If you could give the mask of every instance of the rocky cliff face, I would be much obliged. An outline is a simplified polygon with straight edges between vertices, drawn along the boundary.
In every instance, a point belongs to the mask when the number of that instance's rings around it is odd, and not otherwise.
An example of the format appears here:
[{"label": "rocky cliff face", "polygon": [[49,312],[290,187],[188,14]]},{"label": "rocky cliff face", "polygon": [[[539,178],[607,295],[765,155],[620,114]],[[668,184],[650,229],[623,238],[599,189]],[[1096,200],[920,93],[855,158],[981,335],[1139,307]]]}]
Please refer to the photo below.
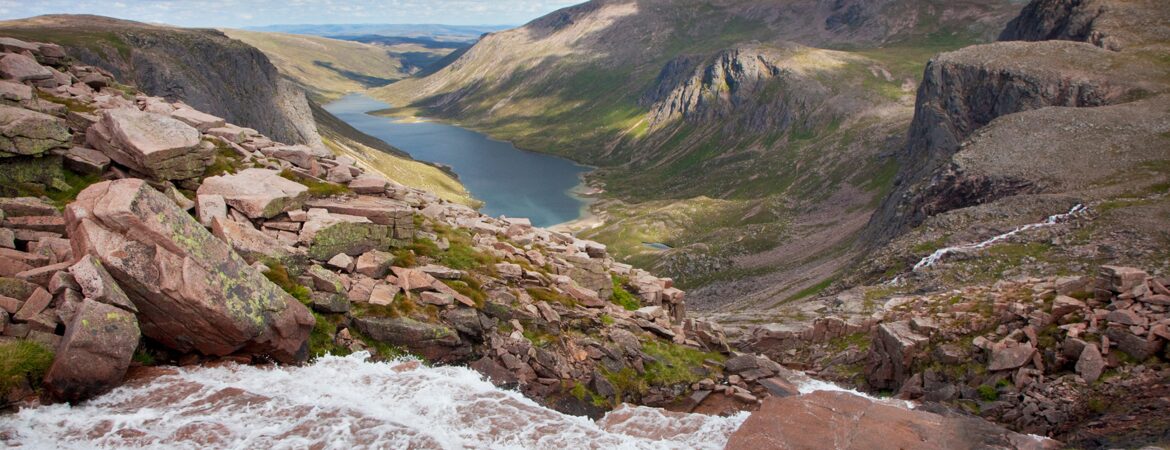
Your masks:
[{"label": "rocky cliff face", "polygon": [[305,94],[295,84],[283,79],[265,55],[255,48],[229,38],[219,31],[171,28],[93,16],[43,16],[35,18],[0,23],[0,29],[10,35],[61,42],[72,56],[87,64],[103,68],[125,83],[131,84],[152,95],[186,103],[194,108],[258,130],[284,142],[322,146]]},{"label": "rocky cliff face", "polygon": [[[1041,181],[1042,173],[1024,174],[1019,171],[975,173],[952,163],[952,156],[966,152],[966,161],[978,160],[965,146],[988,148],[989,141],[965,142],[974,132],[990,125],[998,118],[1028,111],[1043,110],[1056,114],[1050,107],[1092,108],[1129,102],[1153,95],[1166,89],[1157,64],[1142,57],[1139,49],[1118,53],[1084,42],[1047,41],[1034,43],[1006,42],[971,47],[937,56],[929,64],[918,92],[914,116],[903,153],[898,186],[871,220],[869,234],[876,241],[888,239],[920,223],[928,216],[948,210],[990,201],[1013,194],[1036,191],[1037,183],[1052,188],[1052,183]],[[1005,33],[1005,37],[1030,38],[1012,30],[1039,29],[1058,18],[1078,21],[1076,14],[1084,9],[1069,3],[1058,3],[1069,8],[1052,10],[1054,2],[1033,2]],[[1045,129],[1050,125],[1034,121],[1036,129]],[[1118,132],[1115,139],[1125,139],[1125,132]],[[1066,35],[1056,34],[1070,40],[1076,33]],[[1037,159],[1021,155],[1023,162]],[[1009,121],[1000,121],[998,126],[1008,126]],[[1041,117],[1043,113],[1018,117]],[[1034,17],[1042,10],[1045,18]]]},{"label": "rocky cliff face", "polygon": [[827,64],[843,63],[851,58],[848,54],[817,50],[793,44],[778,48],[748,46],[724,50],[701,62],[693,56],[680,56],[665,65],[657,80],[657,85],[641,97],[641,102],[649,107],[647,118],[650,127],[655,128],[680,119],[691,124],[715,124],[728,128],[735,127],[750,133],[777,132],[789,129],[799,121],[801,126],[811,129],[832,119],[825,109],[834,109],[840,116],[852,105],[830,104],[826,100],[833,96],[832,89],[818,80],[796,62],[800,57],[823,58]]}]

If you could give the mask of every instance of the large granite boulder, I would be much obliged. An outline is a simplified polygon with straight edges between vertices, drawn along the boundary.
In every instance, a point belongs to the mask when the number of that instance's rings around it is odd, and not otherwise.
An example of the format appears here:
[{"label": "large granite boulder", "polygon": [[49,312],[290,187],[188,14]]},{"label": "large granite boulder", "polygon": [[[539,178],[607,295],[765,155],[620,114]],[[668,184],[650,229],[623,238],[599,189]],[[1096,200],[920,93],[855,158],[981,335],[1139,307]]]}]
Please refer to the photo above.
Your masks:
[{"label": "large granite boulder", "polygon": [[307,308],[268,280],[242,258],[227,244],[214,236],[164,195],[140,180],[128,179],[95,184],[82,191],[66,212],[74,254],[94,256],[125,291],[138,309],[143,334],[168,347],[181,352],[197,352],[207,355],[236,354],[265,357],[288,363],[303,361],[307,355],[307,342],[314,320]]},{"label": "large granite boulder", "polygon": [[56,400],[74,402],[87,399],[106,392],[120,384],[139,342],[140,334],[138,321],[133,313],[119,308],[89,299],[84,299],[67,325],[65,334],[59,345],[53,362],[44,379],[46,392]]},{"label": "large granite boulder", "polygon": [[161,179],[188,179],[201,175],[214,156],[214,147],[202,145],[200,133],[195,128],[168,116],[131,109],[115,109],[104,111],[100,120],[86,131],[87,142],[91,147],[101,150],[114,161],[152,178]]},{"label": "large granite boulder", "polygon": [[839,450],[862,449],[870,450],[891,449],[907,450],[1008,448],[1017,449],[1038,449],[1059,448],[1059,443],[1045,438],[1018,434],[979,418],[967,416],[945,416],[923,411],[908,409],[843,392],[818,391],[807,395],[768,398],[731,437],[726,448],[732,450],[789,449],[814,449],[831,448]]},{"label": "large granite boulder", "polygon": [[284,178],[275,170],[251,168],[238,173],[206,178],[198,190],[198,196],[213,195],[220,195],[228,205],[250,218],[270,218],[289,210],[300,208],[308,196],[308,188],[301,184]]},{"label": "large granite boulder", "polygon": [[40,65],[34,58],[20,54],[7,54],[0,57],[0,74],[3,78],[15,80],[20,82],[31,81],[44,80],[53,78],[53,73],[47,68]]},{"label": "large granite boulder", "polygon": [[67,148],[71,140],[71,134],[63,121],[45,114],[21,108],[0,105],[0,156],[23,155],[37,155],[54,148]]}]

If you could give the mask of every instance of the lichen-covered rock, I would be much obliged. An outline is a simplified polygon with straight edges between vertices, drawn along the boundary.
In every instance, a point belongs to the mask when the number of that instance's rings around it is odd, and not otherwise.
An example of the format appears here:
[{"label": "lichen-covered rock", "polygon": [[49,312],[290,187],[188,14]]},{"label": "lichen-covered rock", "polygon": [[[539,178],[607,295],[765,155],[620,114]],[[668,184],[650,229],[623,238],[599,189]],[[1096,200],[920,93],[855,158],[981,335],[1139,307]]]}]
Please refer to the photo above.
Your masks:
[{"label": "lichen-covered rock", "polygon": [[167,116],[131,109],[114,109],[104,111],[100,120],[86,131],[87,144],[103,152],[114,161],[150,177],[158,179],[188,179],[202,174],[214,155],[214,147],[201,145],[200,133],[189,125]]},{"label": "lichen-covered rock", "polygon": [[45,377],[45,391],[56,400],[74,402],[84,400],[108,391],[119,384],[128,368],[140,337],[139,323],[134,314],[125,310],[86,298],[80,305],[67,326],[53,362]]},{"label": "lichen-covered rock", "polygon": [[71,134],[63,121],[45,114],[21,108],[0,105],[0,157],[15,155],[38,155],[55,148],[62,148],[67,147],[71,139]]},{"label": "lichen-covered rock", "polygon": [[400,346],[431,361],[452,361],[453,354],[456,348],[460,347],[463,343],[456,331],[445,326],[426,323],[407,318],[371,317],[369,318],[357,318],[353,321],[359,331],[373,339],[392,345]]},{"label": "lichen-covered rock", "polygon": [[250,218],[271,218],[283,212],[301,207],[308,195],[308,188],[301,184],[284,178],[275,170],[251,168],[238,173],[206,178],[198,190],[198,195],[220,195],[228,205]]},{"label": "lichen-covered rock", "polygon": [[307,338],[315,322],[308,309],[256,271],[226,243],[218,239],[163,195],[140,180],[129,179],[95,184],[82,192],[66,211],[75,255],[92,255],[99,260],[131,298],[138,310],[143,334],[164,345],[181,352],[195,351],[207,355],[241,354],[268,357],[283,362],[302,362],[307,355]]},{"label": "lichen-covered rock", "polygon": [[[362,222],[337,222],[316,230],[308,241],[309,247],[309,256],[316,260],[327,260],[338,254],[345,254],[351,256],[357,256],[372,250],[378,250],[383,251],[403,245],[405,241],[397,237],[393,226]],[[305,224],[307,229],[312,222]]]}]

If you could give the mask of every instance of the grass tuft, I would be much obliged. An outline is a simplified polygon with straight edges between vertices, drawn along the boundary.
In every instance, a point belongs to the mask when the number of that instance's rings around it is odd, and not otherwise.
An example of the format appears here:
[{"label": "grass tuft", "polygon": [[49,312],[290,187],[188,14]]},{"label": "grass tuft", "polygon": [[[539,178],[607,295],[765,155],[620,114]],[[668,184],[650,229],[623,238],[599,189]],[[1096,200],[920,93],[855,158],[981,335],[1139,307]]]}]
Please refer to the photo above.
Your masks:
[{"label": "grass tuft", "polygon": [[37,388],[52,363],[53,359],[53,352],[36,342],[22,340],[13,342],[0,343],[0,399],[5,398],[10,391],[20,386],[26,380],[32,387]]}]

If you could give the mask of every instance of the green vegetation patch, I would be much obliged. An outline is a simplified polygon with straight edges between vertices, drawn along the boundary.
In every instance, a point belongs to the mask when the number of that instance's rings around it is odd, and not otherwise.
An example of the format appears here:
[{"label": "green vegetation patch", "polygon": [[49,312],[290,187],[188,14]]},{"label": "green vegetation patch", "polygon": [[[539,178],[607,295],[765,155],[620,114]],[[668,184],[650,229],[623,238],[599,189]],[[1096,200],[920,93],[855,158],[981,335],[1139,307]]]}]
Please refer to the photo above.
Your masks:
[{"label": "green vegetation patch", "polygon": [[264,273],[265,277],[286,292],[295,298],[303,304],[308,305],[312,303],[311,294],[310,289],[294,281],[290,275],[287,266],[277,262],[267,262],[269,270]]},{"label": "green vegetation patch", "polygon": [[77,195],[87,187],[101,181],[100,174],[84,175],[62,167],[62,157],[53,155],[46,155],[37,157],[11,157],[0,160],[0,171],[6,180],[0,184],[0,196],[9,197],[19,197],[23,196],[48,198],[56,207],[61,208],[76,199]]},{"label": "green vegetation patch", "polygon": [[664,341],[654,340],[643,344],[642,350],[656,360],[645,366],[645,381],[652,385],[660,385],[665,386],[694,383],[707,376],[708,372],[702,369],[706,360],[723,361],[725,357],[717,352],[707,352],[697,349]]},{"label": "green vegetation patch", "polygon": [[289,169],[280,171],[280,175],[285,178],[299,183],[307,187],[309,195],[316,198],[322,198],[340,195],[351,194],[353,191],[346,186],[340,184],[322,181],[303,176]]},{"label": "green vegetation patch", "polygon": [[32,341],[22,340],[19,341],[0,343],[0,399],[5,398],[11,390],[17,388],[27,381],[33,388],[37,388],[53,361],[53,352],[38,343]]},{"label": "green vegetation patch", "polygon": [[624,277],[612,276],[613,292],[610,299],[611,302],[621,306],[625,309],[631,311],[638,310],[641,306],[639,300],[632,294],[626,290],[624,286],[629,282]]},{"label": "green vegetation patch", "polygon": [[529,287],[526,290],[529,295],[533,297],[534,300],[561,304],[568,307],[577,307],[577,301],[569,296],[551,289],[542,287]]}]

